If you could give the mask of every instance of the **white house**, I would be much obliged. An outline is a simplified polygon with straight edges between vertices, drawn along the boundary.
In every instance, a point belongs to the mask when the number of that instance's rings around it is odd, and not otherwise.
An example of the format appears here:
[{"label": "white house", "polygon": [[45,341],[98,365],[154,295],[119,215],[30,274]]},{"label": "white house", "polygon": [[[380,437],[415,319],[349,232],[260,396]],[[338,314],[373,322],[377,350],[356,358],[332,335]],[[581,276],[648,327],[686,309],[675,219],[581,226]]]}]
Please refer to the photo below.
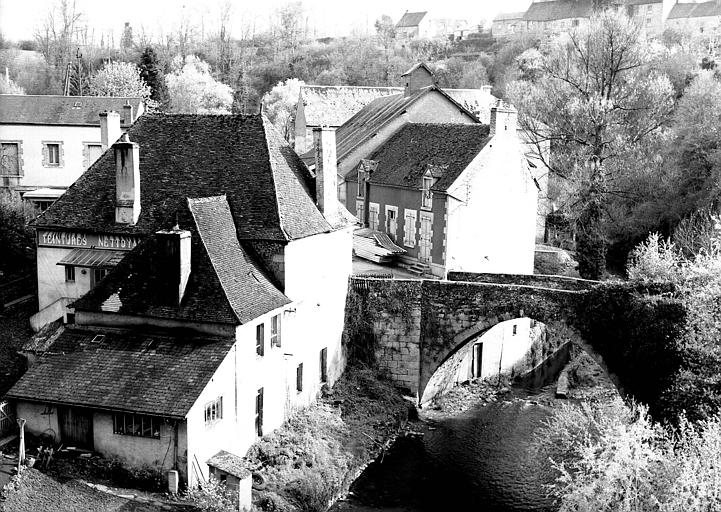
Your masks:
[{"label": "white house", "polygon": [[[115,141],[144,111],[144,105],[141,98],[8,95],[0,95],[0,187],[15,191],[43,211],[55,200],[96,161],[107,147]],[[109,122],[118,124],[117,129],[102,132],[113,140],[103,140],[99,114],[106,111],[113,111],[119,114]]]},{"label": "white house", "polygon": [[8,394],[30,433],[50,432],[61,442],[84,446],[134,465],[146,464],[166,470],[175,469],[190,486],[209,476],[207,462],[222,451],[241,457],[258,437],[277,428],[294,409],[310,403],[324,383],[332,385],[344,368],[341,344],[347,279],[351,270],[351,216],[337,201],[333,130],[317,130],[318,170],[314,177],[268,121],[258,116],[144,116],[114,147],[35,222],[39,232],[38,273],[50,275],[39,282],[42,300],[49,301],[58,293],[79,293],[68,281],[68,275],[80,276],[107,252],[118,252],[119,262],[67,310],[64,330],[40,350],[44,353]]}]

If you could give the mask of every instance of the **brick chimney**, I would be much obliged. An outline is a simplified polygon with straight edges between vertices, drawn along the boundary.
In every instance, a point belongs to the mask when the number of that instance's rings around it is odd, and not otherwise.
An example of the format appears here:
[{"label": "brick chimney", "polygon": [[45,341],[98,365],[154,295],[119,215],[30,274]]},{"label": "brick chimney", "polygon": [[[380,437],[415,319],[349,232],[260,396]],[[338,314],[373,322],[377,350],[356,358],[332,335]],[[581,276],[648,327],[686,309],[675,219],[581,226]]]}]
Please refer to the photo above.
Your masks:
[{"label": "brick chimney", "polygon": [[325,126],[313,128],[313,135],[315,154],[316,192],[316,201],[319,209],[325,216],[337,214],[338,210],[337,160],[336,155],[336,138],[335,129]]},{"label": "brick chimney", "polygon": [[158,243],[156,269],[164,290],[158,290],[159,294],[171,305],[178,306],[182,303],[191,272],[191,232],[181,229],[176,225],[172,229],[156,231],[156,235]]},{"label": "brick chimney", "polygon": [[114,111],[104,111],[99,114],[100,119],[101,137],[102,150],[105,151],[114,143],[119,139],[122,133],[120,126],[120,115]]},{"label": "brick chimney", "polygon": [[133,116],[134,112],[133,106],[130,104],[130,100],[126,100],[126,104],[123,107],[123,122],[128,126],[132,124],[134,120]]},{"label": "brick chimney", "polygon": [[129,141],[127,134],[123,134],[121,138],[112,146],[114,151],[116,171],[116,193],[115,222],[121,224],[133,224],[137,223],[141,208],[140,197],[139,144]]},{"label": "brick chimney", "polygon": [[511,105],[499,99],[495,106],[491,108],[490,121],[490,131],[489,135],[492,137],[498,135],[507,135],[511,134],[515,136],[517,128],[517,110]]}]

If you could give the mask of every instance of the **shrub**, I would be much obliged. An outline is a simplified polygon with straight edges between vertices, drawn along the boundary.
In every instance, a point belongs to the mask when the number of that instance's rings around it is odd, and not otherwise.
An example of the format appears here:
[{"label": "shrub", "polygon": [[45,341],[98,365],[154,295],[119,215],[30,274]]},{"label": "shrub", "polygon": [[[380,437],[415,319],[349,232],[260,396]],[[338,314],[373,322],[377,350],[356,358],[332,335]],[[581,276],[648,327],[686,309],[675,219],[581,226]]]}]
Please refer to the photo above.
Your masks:
[{"label": "shrub", "polygon": [[306,471],[304,476],[293,482],[288,487],[288,491],[290,495],[302,511],[307,512],[322,512],[326,511],[331,500],[339,485],[330,475],[323,472],[311,471]]},{"label": "shrub", "polygon": [[226,485],[212,477],[197,488],[191,488],[186,491],[184,497],[195,505],[200,511],[207,512],[231,512],[237,510],[236,502],[232,494],[226,487]]},{"label": "shrub", "polygon": [[627,269],[628,277],[633,280],[644,281],[666,281],[677,283],[681,280],[683,275],[682,258],[673,243],[668,240],[662,240],[658,233],[651,233],[645,242],[638,245],[630,254]]}]

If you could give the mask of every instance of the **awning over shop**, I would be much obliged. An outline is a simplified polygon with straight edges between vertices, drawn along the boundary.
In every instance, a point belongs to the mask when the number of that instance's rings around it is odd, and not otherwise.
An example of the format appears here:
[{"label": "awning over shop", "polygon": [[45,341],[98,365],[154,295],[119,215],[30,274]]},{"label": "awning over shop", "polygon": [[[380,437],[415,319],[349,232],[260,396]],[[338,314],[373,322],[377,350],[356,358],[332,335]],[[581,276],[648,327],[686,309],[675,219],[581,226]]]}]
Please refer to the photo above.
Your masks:
[{"label": "awning over shop", "polygon": [[69,254],[59,261],[56,265],[65,265],[81,267],[98,268],[112,268],[128,253],[124,251],[117,251],[93,249],[86,249],[78,248],[72,250]]},{"label": "awning over shop", "polygon": [[33,200],[43,200],[56,199],[63,195],[66,189],[41,188],[32,191],[26,192],[23,196],[24,199]]}]

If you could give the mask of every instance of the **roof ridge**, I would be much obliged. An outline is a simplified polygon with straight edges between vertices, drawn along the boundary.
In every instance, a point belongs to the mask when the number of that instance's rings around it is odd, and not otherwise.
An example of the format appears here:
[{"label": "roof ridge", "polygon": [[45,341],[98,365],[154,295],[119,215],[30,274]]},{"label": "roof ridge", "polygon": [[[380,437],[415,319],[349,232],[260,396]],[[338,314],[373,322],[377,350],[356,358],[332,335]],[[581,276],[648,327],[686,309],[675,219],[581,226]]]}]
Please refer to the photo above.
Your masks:
[{"label": "roof ridge", "polygon": [[263,127],[262,133],[263,135],[264,146],[267,152],[270,169],[270,179],[274,192],[274,201],[278,215],[279,226],[287,242],[291,238],[284,226],[285,221],[284,216],[279,199],[279,192],[277,187],[275,174],[277,173],[276,163],[272,155],[270,144],[267,134],[268,128],[275,130],[275,128],[265,115],[261,115],[261,119]]}]

